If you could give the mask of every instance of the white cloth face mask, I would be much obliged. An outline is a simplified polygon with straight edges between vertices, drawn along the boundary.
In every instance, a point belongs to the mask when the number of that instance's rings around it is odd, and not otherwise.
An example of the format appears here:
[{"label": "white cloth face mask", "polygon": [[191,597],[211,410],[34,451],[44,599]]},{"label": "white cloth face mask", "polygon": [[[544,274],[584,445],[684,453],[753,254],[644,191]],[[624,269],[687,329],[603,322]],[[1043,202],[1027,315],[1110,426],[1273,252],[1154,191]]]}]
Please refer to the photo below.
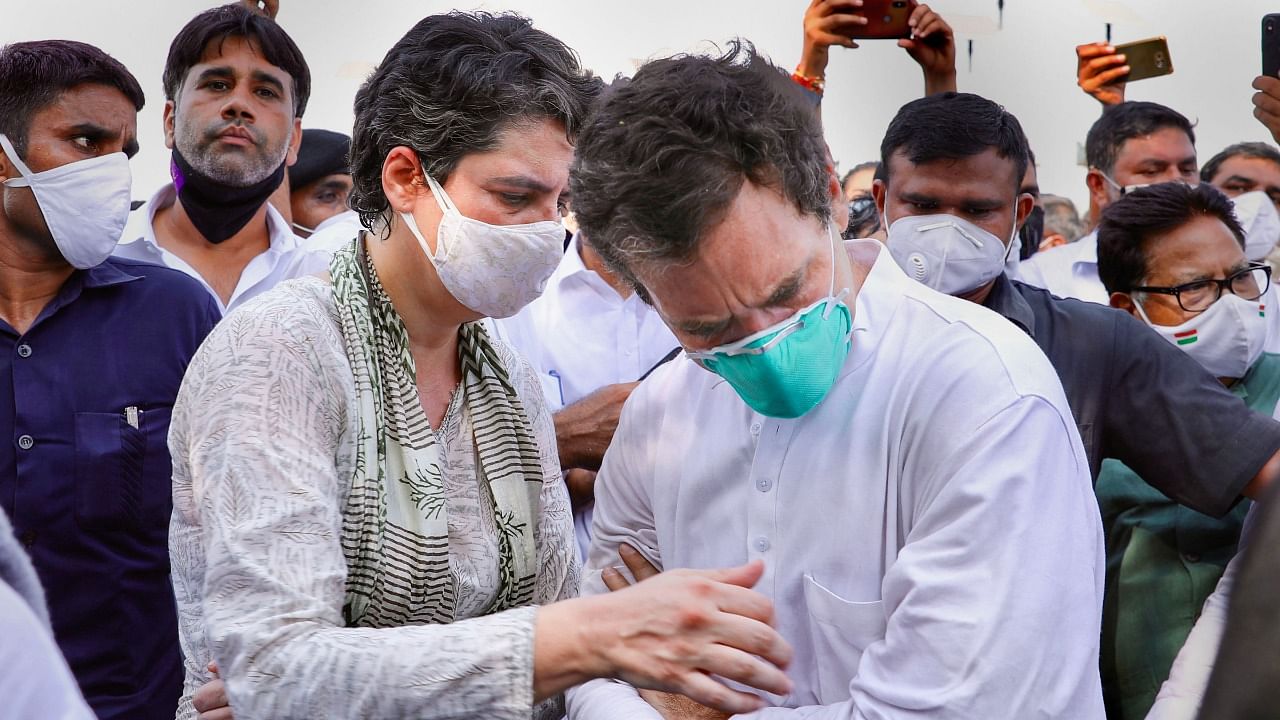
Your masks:
[{"label": "white cloth face mask", "polygon": [[1193,358],[1216,378],[1242,378],[1258,359],[1263,351],[1267,335],[1267,323],[1265,317],[1265,297],[1250,301],[1224,291],[1221,297],[1207,309],[1181,324],[1173,326],[1154,325],[1147,316],[1141,302],[1134,298],[1134,303],[1142,319],[1156,332]]},{"label": "white cloth face mask", "polygon": [[53,240],[64,259],[75,268],[84,269],[95,267],[107,259],[119,242],[129,215],[131,198],[131,173],[127,156],[122,151],[70,163],[38,173],[33,173],[19,157],[9,139],[0,133],[0,146],[22,177],[5,179],[4,186],[16,188],[29,187],[33,193]]},{"label": "white cloth face mask", "polygon": [[[887,243],[891,254],[908,276],[937,291],[951,295],[963,295],[987,284],[1005,272],[1017,235],[1017,226],[1015,222],[1009,244],[965,219],[946,214],[908,215],[891,222],[888,230]],[[1016,270],[1016,261],[1010,268]]]},{"label": "white cloth face mask", "polygon": [[1264,191],[1255,191],[1242,194],[1233,199],[1236,218],[1246,233],[1245,255],[1249,261],[1262,261],[1280,242],[1280,217],[1271,198]]},{"label": "white cloth face mask", "polygon": [[462,215],[440,185],[428,174],[423,174],[443,214],[438,227],[436,250],[433,254],[411,213],[400,213],[402,218],[435,268],[444,287],[462,305],[486,317],[505,318],[513,315],[541,294],[563,255],[565,232],[562,222],[556,220],[517,225],[491,225]]}]

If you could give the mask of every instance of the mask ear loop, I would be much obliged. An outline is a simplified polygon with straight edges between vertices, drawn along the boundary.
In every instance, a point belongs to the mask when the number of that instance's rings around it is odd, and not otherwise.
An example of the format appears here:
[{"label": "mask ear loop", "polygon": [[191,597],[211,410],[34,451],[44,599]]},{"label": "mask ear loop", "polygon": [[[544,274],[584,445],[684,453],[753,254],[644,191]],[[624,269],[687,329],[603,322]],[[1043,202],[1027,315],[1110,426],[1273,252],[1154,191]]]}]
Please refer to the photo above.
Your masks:
[{"label": "mask ear loop", "polygon": [[5,181],[5,184],[11,187],[30,187],[30,182],[29,177],[34,174],[16,152],[8,137],[0,132],[0,146],[4,151],[9,160],[19,172],[21,176],[20,178],[10,178]]},{"label": "mask ear loop", "polygon": [[842,302],[849,292],[848,288],[843,289],[837,296],[834,289],[835,279],[835,267],[836,235],[832,225],[827,223],[828,233],[831,240],[831,250],[830,263],[831,267],[828,300],[824,307],[822,318],[826,320],[834,309],[836,304]]},{"label": "mask ear loop", "polygon": [[1130,297],[1138,313],[1142,319],[1149,327],[1154,325],[1146,314],[1141,302],[1137,298],[1136,296],[1131,294]]}]

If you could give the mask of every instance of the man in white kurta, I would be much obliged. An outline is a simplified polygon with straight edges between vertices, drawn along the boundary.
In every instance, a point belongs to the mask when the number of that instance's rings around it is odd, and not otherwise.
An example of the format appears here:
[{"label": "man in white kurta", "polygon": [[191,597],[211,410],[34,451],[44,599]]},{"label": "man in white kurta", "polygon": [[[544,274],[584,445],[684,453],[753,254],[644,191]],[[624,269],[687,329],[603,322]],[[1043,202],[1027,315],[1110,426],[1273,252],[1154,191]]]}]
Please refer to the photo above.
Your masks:
[{"label": "man in white kurta", "polygon": [[[1055,370],[1025,332],[982,306],[935,292],[907,277],[877,241],[838,242],[831,206],[839,191],[816,118],[780,72],[748,46],[734,45],[721,57],[683,56],[649,62],[596,106],[576,145],[570,189],[579,225],[601,257],[648,297],[687,353],[642,381],[627,403],[597,479],[593,538],[582,592],[603,592],[602,570],[620,565],[619,545],[628,543],[658,568],[714,568],[761,560],[766,570],[755,588],[774,602],[776,627],[794,650],[786,696],[767,696],[752,717],[774,720],[1102,720],[1098,656],[1104,567],[1101,525],[1083,445]],[[568,693],[569,720],[725,718],[667,695],[640,694],[620,681],[591,682]]]},{"label": "man in white kurta", "polygon": [[[906,277],[886,251],[880,250],[854,304],[852,347],[834,387],[817,408],[794,420],[774,419],[753,412],[725,381],[683,358],[660,369],[632,395],[599,477],[593,543],[583,592],[602,592],[600,569],[618,565],[618,543],[632,544],[658,567],[721,567],[761,557],[768,569],[757,589],[775,601],[778,628],[796,650],[789,673],[795,690],[752,718],[1102,718],[1097,661],[1103,572],[1100,524],[1085,455],[1054,370],[1025,334],[986,309],[932,291]],[[570,693],[570,718],[661,718],[628,684],[599,680]]]}]

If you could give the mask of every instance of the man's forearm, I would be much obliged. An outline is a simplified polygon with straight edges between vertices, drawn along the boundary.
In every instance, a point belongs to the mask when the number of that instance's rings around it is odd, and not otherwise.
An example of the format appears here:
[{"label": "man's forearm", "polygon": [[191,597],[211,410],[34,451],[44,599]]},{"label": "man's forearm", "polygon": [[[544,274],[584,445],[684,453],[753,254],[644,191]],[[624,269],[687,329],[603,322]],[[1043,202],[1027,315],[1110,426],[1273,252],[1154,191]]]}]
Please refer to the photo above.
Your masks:
[{"label": "man's forearm", "polygon": [[1242,491],[1243,496],[1253,499],[1258,499],[1263,495],[1267,488],[1271,486],[1280,474],[1280,451],[1278,451],[1264,465]]},{"label": "man's forearm", "polygon": [[941,74],[924,73],[925,93],[926,96],[944,92],[956,92],[958,88],[957,81],[957,76],[953,69],[953,72]]}]

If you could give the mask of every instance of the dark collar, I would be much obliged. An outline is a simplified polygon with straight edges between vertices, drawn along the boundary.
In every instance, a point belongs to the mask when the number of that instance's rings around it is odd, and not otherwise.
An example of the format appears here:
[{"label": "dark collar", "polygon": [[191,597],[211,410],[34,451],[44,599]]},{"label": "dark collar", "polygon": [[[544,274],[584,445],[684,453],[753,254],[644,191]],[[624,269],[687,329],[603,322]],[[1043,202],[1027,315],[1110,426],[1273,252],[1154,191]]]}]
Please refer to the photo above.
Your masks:
[{"label": "dark collar", "polygon": [[1035,327],[1035,319],[1031,306],[1019,291],[1012,280],[1002,273],[996,280],[985,302],[984,306],[1010,320],[1030,336],[1034,337]]},{"label": "dark collar", "polygon": [[131,274],[113,260],[109,259],[94,267],[77,273],[81,278],[81,285],[85,288],[95,288],[111,286],[141,279],[142,276]]}]

